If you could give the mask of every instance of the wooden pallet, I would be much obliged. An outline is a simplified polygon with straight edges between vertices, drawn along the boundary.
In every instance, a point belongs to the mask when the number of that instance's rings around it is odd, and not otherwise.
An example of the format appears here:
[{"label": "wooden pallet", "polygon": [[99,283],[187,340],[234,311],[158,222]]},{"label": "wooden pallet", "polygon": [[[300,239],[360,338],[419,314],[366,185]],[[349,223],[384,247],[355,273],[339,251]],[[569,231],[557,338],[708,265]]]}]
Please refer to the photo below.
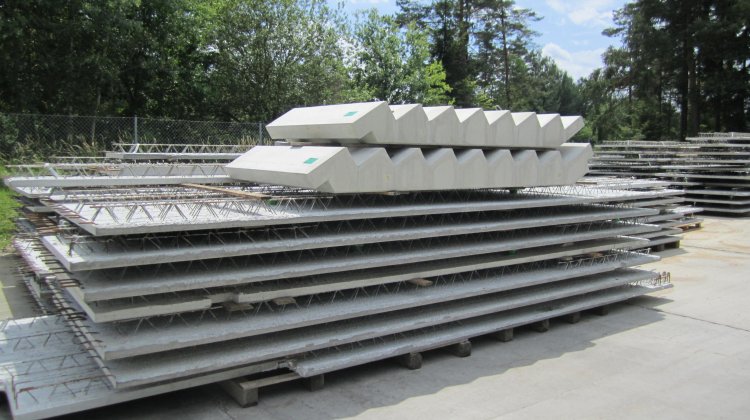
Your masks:
[{"label": "wooden pallet", "polygon": [[652,252],[661,252],[670,249],[676,249],[680,248],[680,241],[675,241],[670,243],[655,245],[649,248]]},{"label": "wooden pallet", "polygon": [[683,230],[683,232],[688,232],[701,229],[702,227],[702,222],[699,222],[695,223],[681,226],[677,226]]}]

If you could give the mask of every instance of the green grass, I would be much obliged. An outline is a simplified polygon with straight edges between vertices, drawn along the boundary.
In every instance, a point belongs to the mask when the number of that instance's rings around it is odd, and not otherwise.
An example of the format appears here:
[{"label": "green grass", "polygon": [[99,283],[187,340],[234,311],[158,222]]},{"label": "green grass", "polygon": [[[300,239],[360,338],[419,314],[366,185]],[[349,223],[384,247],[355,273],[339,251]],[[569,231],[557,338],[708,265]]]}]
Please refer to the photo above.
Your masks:
[{"label": "green grass", "polygon": [[[0,251],[4,251],[8,249],[15,230],[15,225],[14,221],[17,216],[17,212],[16,210],[20,205],[15,199],[13,193],[6,187],[3,184],[0,188]],[[0,177],[3,177],[7,175],[7,171],[5,167],[0,164]]]}]

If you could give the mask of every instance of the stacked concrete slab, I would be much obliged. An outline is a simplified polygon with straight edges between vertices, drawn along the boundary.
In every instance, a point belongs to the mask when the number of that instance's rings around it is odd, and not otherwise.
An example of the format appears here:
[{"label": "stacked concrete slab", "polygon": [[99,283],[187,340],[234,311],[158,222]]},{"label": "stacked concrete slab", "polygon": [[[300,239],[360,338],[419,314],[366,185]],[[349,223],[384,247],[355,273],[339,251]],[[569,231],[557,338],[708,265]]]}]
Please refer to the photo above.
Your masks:
[{"label": "stacked concrete slab", "polygon": [[228,174],[238,180],[277,184],[334,193],[351,193],[524,187],[572,184],[586,172],[586,164],[592,153],[589,144],[563,144],[583,126],[581,117],[561,117],[556,114],[512,113],[508,111],[484,111],[480,109],[455,109],[449,106],[425,107],[418,105],[388,105],[385,101],[293,109],[266,127],[272,139],[288,141],[289,145],[257,146],[227,165]]},{"label": "stacked concrete slab", "polygon": [[659,213],[643,217],[642,222],[662,227],[658,231],[641,234],[641,237],[649,240],[649,247],[655,251],[660,251],[666,248],[678,248],[684,232],[700,228],[703,220],[697,214],[701,212],[701,208],[684,204],[684,190],[670,188],[670,182],[660,180],[619,177],[608,177],[586,176],[577,184],[589,188],[604,188],[629,191],[649,191],[655,194],[642,199],[628,201],[621,203],[627,206],[656,209]]},{"label": "stacked concrete slab", "polygon": [[[465,356],[472,337],[491,334],[506,341],[515,327],[532,324],[540,331],[549,327],[549,319],[564,316],[577,321],[579,313],[671,286],[664,275],[633,267],[659,259],[640,250],[650,245],[642,236],[662,230],[660,226],[643,222],[660,211],[626,204],[664,198],[660,191],[612,189],[607,186],[560,186],[502,189],[456,188],[386,194],[360,193],[334,194],[312,190],[242,182],[219,174],[201,181],[188,172],[182,185],[172,181],[177,175],[150,176],[127,188],[116,179],[141,175],[110,173],[84,175],[40,174],[8,179],[6,183],[45,209],[45,213],[28,210],[19,222],[25,229],[13,242],[26,265],[24,274],[59,315],[15,321],[0,328],[1,376],[15,418],[35,418],[66,413],[217,381],[252,403],[241,376],[264,373],[264,383],[303,377],[318,385],[326,372],[397,356],[414,368],[419,352],[454,345]],[[318,139],[298,139],[287,130],[286,138],[324,143],[323,137],[395,141],[392,132],[320,127]],[[443,112],[441,118],[472,122],[474,128],[449,131],[455,136],[485,129],[476,113]],[[531,148],[549,145],[532,130]],[[459,149],[443,137],[435,150]],[[80,185],[94,178],[119,187]],[[448,121],[432,133],[452,127]],[[539,121],[563,121],[533,116]],[[332,150],[351,147],[325,145]],[[480,142],[457,137],[463,143]],[[523,147],[523,136],[515,144]]]},{"label": "stacked concrete slab", "polygon": [[642,141],[606,142],[596,146],[596,155],[590,165],[590,174],[662,179],[685,189],[686,202],[701,207],[708,212],[730,216],[750,216],[750,134],[740,133],[702,133],[699,137],[689,138],[684,142],[650,142]]}]

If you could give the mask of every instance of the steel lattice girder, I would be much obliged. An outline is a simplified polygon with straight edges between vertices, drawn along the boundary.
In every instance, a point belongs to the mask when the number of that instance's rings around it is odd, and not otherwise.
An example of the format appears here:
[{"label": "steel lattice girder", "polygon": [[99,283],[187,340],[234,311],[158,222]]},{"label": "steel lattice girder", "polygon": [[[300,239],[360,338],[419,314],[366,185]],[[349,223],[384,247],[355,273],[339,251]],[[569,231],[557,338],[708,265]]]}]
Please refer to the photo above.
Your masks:
[{"label": "steel lattice girder", "polygon": [[435,238],[409,243],[374,244],[367,247],[354,247],[341,249],[337,251],[327,249],[320,251],[311,250],[298,253],[250,257],[238,262],[227,263],[220,260],[209,266],[210,259],[201,265],[186,264],[180,266],[182,271],[169,270],[137,270],[127,275],[120,270],[110,273],[103,271],[83,272],[76,276],[82,287],[84,298],[88,301],[122,298],[223,286],[246,284],[279,279],[408,264],[429,261],[437,261],[473,255],[493,253],[597,239],[631,235],[659,230],[660,226],[626,223],[613,223],[597,227],[579,228],[574,225],[567,230],[563,227],[547,234],[543,232],[518,234],[511,238],[502,234],[485,234],[486,240],[474,237]]},{"label": "steel lattice girder", "polygon": [[[617,295],[616,290],[625,293],[627,289],[615,289],[560,299],[516,309],[498,312],[504,305],[491,296],[468,302],[450,302],[442,305],[390,313],[364,318],[338,322],[215,344],[196,347],[187,351],[173,351],[144,356],[108,361],[108,365],[114,375],[113,379],[118,388],[125,388],[178,378],[279,357],[283,355],[299,354],[395,334],[457,322],[472,322],[479,317],[492,314],[493,318],[503,318],[512,313],[533,313],[540,316],[546,313],[546,319],[550,318],[549,307],[559,310],[569,310],[591,301],[591,295],[599,297]],[[643,293],[645,289],[626,286],[632,292]]]},{"label": "steel lattice girder", "polygon": [[564,247],[558,245],[522,250],[509,254],[488,254],[465,257],[446,262],[434,262],[406,265],[397,269],[388,267],[299,278],[291,278],[239,287],[203,289],[163,295],[140,296],[136,299],[130,298],[97,301],[92,305],[86,302],[80,288],[76,286],[69,286],[64,289],[94,322],[108,322],[210,309],[214,305],[221,302],[254,303],[270,301],[274,299],[305,296],[407,281],[412,279],[451,275],[474,270],[484,270],[561,259],[569,265],[582,260],[579,256],[584,255],[583,261],[593,260],[592,255],[602,254],[605,259],[613,258],[618,259],[622,251],[611,255],[609,251],[641,248],[649,245],[646,240],[635,238],[610,239],[605,239],[580,242]]},{"label": "steel lattice girder", "polygon": [[[97,352],[105,361],[166,351],[320,324],[444,302],[490,294],[493,289],[502,290],[515,285],[506,286],[490,279],[478,280],[442,287],[433,287],[401,291],[391,294],[381,294],[360,299],[347,300],[297,309],[292,309],[248,315],[242,314],[226,319],[195,315],[184,315],[181,322],[173,322],[166,328],[146,322],[133,321],[127,325],[106,323],[88,326],[84,334],[92,334],[89,339]],[[520,273],[515,287],[522,287],[527,283],[553,281],[557,278],[575,278],[568,280],[528,287],[498,295],[497,300],[506,309],[510,309],[582,294],[639,281],[654,278],[655,273],[630,269],[619,269],[614,271],[576,278],[576,270],[559,270],[557,277],[535,272]]]},{"label": "steel lattice girder", "polygon": [[488,213],[466,214],[387,219],[370,219],[322,224],[285,227],[277,229],[260,229],[248,231],[227,231],[187,234],[158,235],[141,237],[131,236],[97,241],[95,237],[76,236],[68,238],[61,234],[41,237],[41,241],[67,270],[76,271],[232,257],[311,249],[419,239],[434,237],[461,235],[608,220],[618,220],[657,215],[657,210],[637,208],[581,206],[562,206],[553,208],[527,209],[502,213]]},{"label": "steel lattice girder", "polygon": [[461,191],[405,194],[393,196],[383,195],[321,196],[257,199],[245,199],[230,197],[186,201],[173,199],[158,200],[104,201],[52,201],[45,202],[63,217],[94,236],[129,235],[198,230],[260,227],[321,222],[456,213],[467,213],[596,203],[623,202],[682,194],[681,191],[658,192],[648,191],[626,191],[592,187],[537,188],[527,189],[517,193],[500,190]]}]

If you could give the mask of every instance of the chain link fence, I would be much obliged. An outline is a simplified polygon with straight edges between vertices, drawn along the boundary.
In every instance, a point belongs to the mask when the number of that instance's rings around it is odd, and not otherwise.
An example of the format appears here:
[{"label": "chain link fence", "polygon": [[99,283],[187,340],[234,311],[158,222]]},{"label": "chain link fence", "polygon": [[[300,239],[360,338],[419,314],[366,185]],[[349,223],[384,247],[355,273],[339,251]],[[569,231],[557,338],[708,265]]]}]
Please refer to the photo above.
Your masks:
[{"label": "chain link fence", "polygon": [[270,144],[270,139],[266,132],[264,123],[223,122],[217,121],[195,121],[129,117],[111,117],[22,114],[0,114],[0,157],[6,162],[17,162],[48,159],[55,156],[97,156],[110,149],[114,143],[206,144],[240,144],[245,145]]}]

